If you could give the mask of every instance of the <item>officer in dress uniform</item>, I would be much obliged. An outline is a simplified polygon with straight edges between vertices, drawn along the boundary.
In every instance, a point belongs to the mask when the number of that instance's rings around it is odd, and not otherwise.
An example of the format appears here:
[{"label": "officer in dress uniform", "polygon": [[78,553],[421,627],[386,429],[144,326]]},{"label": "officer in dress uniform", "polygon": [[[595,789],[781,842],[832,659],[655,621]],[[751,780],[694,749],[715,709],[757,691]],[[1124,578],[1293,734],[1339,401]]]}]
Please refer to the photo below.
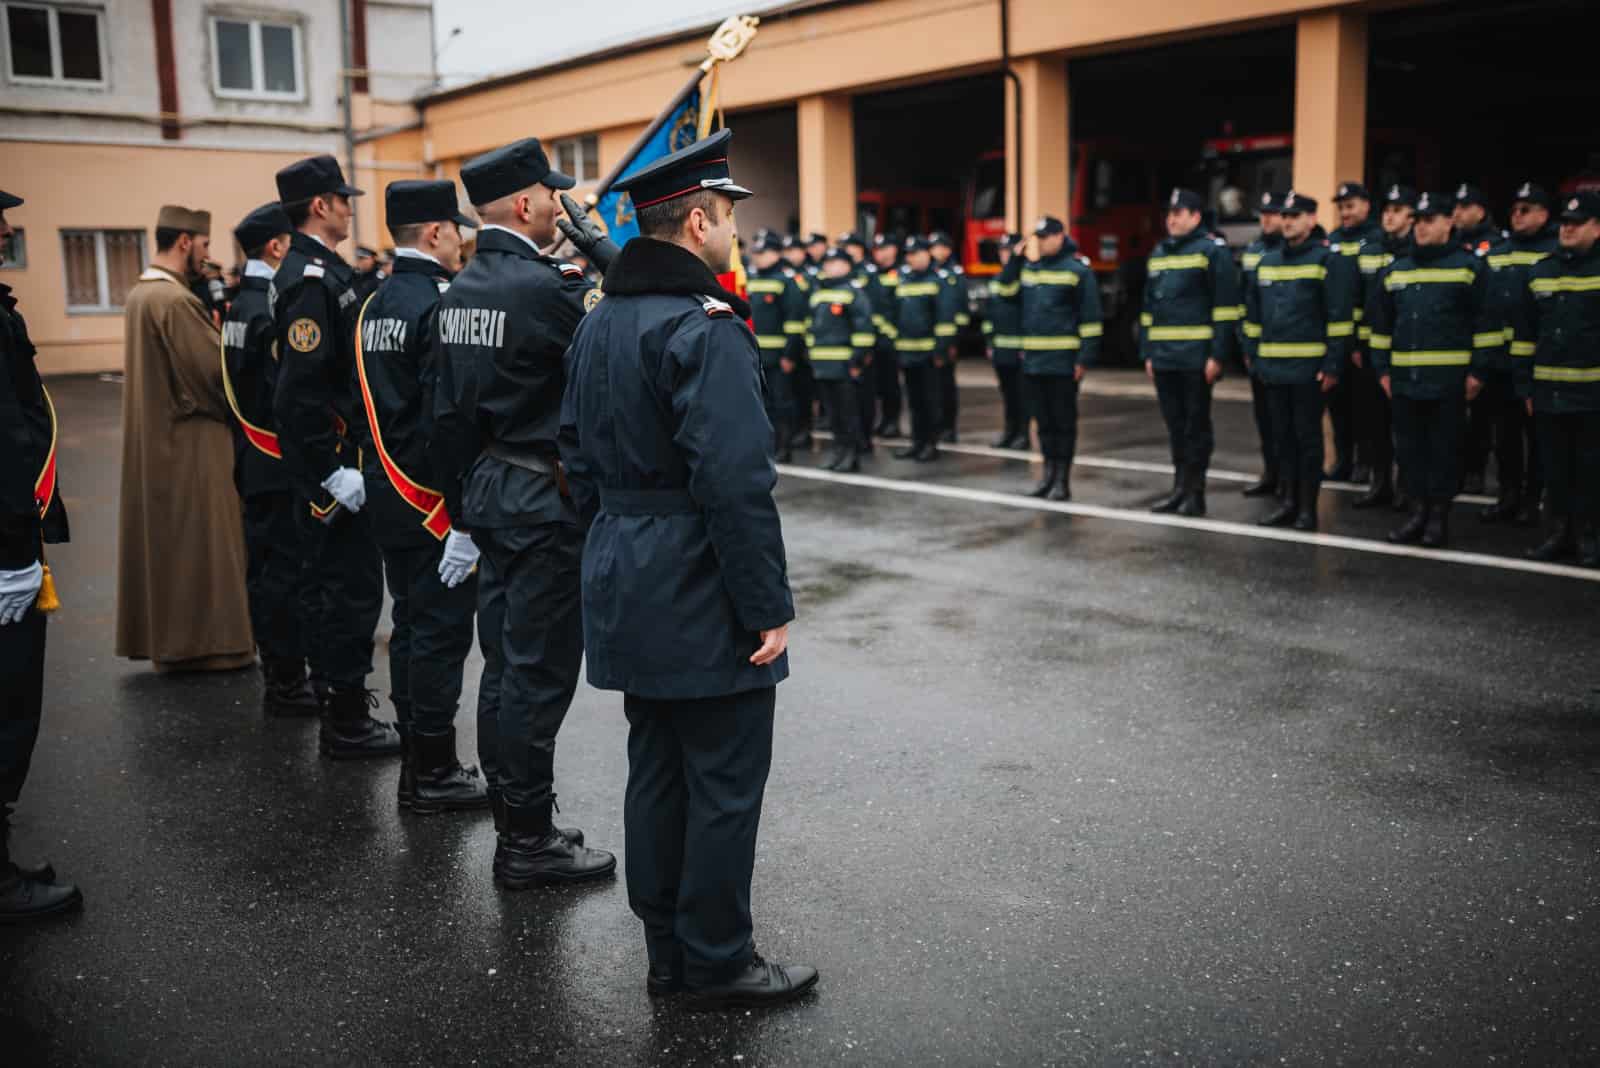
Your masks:
[{"label": "officer in dress uniform", "polygon": [[[1409,500],[1403,490],[1397,493],[1394,480],[1395,452],[1391,401],[1373,374],[1374,390],[1357,394],[1358,402],[1364,398],[1368,407],[1358,419],[1363,456],[1371,468],[1371,483],[1367,491],[1351,503],[1354,509],[1369,509],[1395,504],[1398,510],[1409,509]],[[1377,300],[1382,270],[1412,250],[1417,192],[1409,186],[1394,184],[1384,194],[1380,226],[1384,232],[1378,271],[1364,277],[1363,309],[1370,307]],[[1364,317],[1358,324],[1357,334],[1363,353],[1370,352],[1370,326]],[[1363,373],[1371,373],[1373,364],[1366,359]]]},{"label": "officer in dress uniform", "polygon": [[1468,402],[1480,392],[1494,353],[1504,345],[1504,334],[1489,297],[1489,269],[1484,262],[1451,240],[1452,199],[1448,194],[1424,193],[1418,200],[1413,248],[1383,269],[1370,311],[1369,350],[1381,388],[1392,398],[1396,438],[1414,510],[1409,520],[1389,535],[1390,542],[1440,548],[1447,544],[1450,507],[1459,484],[1460,434]]},{"label": "officer in dress uniform", "polygon": [[[58,883],[51,864],[21,865],[12,859],[9,847],[10,815],[25,782],[41,723],[47,623],[45,609],[52,608],[53,584],[46,588],[45,545],[68,541],[68,518],[56,484],[56,414],[35,365],[35,350],[9,286],[0,283],[0,430],[6,441],[5,462],[0,465],[0,923],[24,923],[59,915],[82,907],[82,894],[74,884]],[[25,203],[21,198],[0,190],[0,250],[13,232],[4,213]]]},{"label": "officer in dress uniform", "polygon": [[649,960],[646,989],[659,996],[684,988],[702,1008],[762,1005],[792,1000],[816,985],[816,969],[766,962],[755,950],[750,909],[751,880],[762,798],[771,760],[776,685],[786,677],[788,624],[794,615],[778,513],[758,350],[744,322],[750,308],[716,282],[732,248],[734,201],[751,195],[730,178],[726,129],[619,182],[636,204],[640,230],[606,274],[606,297],[579,327],[568,355],[568,385],[562,412],[562,450],[588,535],[584,555],[583,610],[591,685],[623,692],[629,731],[625,815],[629,904],[643,923]]},{"label": "officer in dress uniform", "polygon": [[273,201],[250,212],[232,232],[247,257],[238,288],[222,327],[224,389],[235,419],[235,481],[243,506],[247,561],[247,587],[251,624],[264,675],[264,711],[275,716],[316,716],[320,704],[307,679],[305,638],[301,624],[304,570],[293,481],[283,458],[272,407],[280,367],[268,292],[275,272],[289,250],[293,226],[280,205]]},{"label": "officer in dress uniform", "polygon": [[798,364],[806,358],[804,333],[809,315],[809,285],[781,259],[781,240],[769,232],[759,236],[753,244],[751,272],[747,284],[752,311],[752,319],[766,383],[767,412],[774,428],[774,448],[779,463],[792,460],[791,438],[796,414],[792,380]]},{"label": "officer in dress uniform", "polygon": [[858,383],[867,375],[876,338],[871,321],[871,310],[862,287],[853,277],[849,254],[835,245],[824,252],[821,277],[810,295],[806,340],[809,357],[828,412],[833,438],[833,451],[823,466],[827,470],[859,472],[861,456],[866,450]]},{"label": "officer in dress uniform", "polygon": [[901,438],[900,414],[902,407],[899,360],[894,344],[895,299],[899,276],[900,244],[887,234],[880,232],[873,236],[871,251],[872,269],[868,292],[872,304],[878,336],[873,362],[873,374],[880,420],[873,429],[874,436],[888,440]]},{"label": "officer in dress uniform", "polygon": [[[1486,258],[1494,244],[1506,238],[1505,232],[1497,226],[1489,212],[1489,202],[1482,188],[1477,184],[1466,182],[1459,185],[1455,191],[1453,217],[1455,240],[1474,255]],[[1493,415],[1488,401],[1483,400],[1469,406],[1469,420],[1463,427],[1464,468],[1463,491],[1475,495],[1485,490],[1485,473],[1488,459],[1492,449]]]},{"label": "officer in dress uniform", "polygon": [[1002,235],[996,247],[1001,265],[1000,271],[988,284],[983,326],[990,361],[995,373],[1002,401],[1003,431],[991,444],[995,448],[1027,450],[1030,443],[1028,414],[1022,388],[1021,290],[1020,277],[1024,261],[1021,251],[1023,239],[1019,232]]},{"label": "officer in dress uniform", "polygon": [[1279,478],[1291,480],[1279,508],[1260,522],[1265,526],[1294,526],[1296,530],[1313,531],[1318,525],[1317,504],[1323,472],[1322,395],[1335,388],[1347,365],[1347,351],[1355,336],[1353,310],[1359,275],[1355,261],[1333,250],[1315,219],[1316,199],[1291,191],[1285,197],[1282,211],[1284,244],[1264,254],[1256,270],[1256,284],[1247,291],[1243,339],[1246,358],[1254,364],[1268,388],[1273,431],[1279,443]]},{"label": "officer in dress uniform", "polygon": [[378,701],[366,688],[383,594],[382,561],[366,512],[361,433],[354,387],[355,323],[359,305],[351,269],[332,247],[348,236],[353,198],[363,192],[347,183],[332,156],[318,156],[295,162],[276,173],[280,202],[295,228],[289,248],[269,287],[279,366],[273,406],[283,458],[293,481],[308,590],[302,619],[313,682],[325,690],[320,746],[323,753],[336,759],[386,756],[400,752],[400,738],[393,726],[370,716]]},{"label": "officer in dress uniform", "polygon": [[933,266],[927,241],[912,235],[905,241],[905,262],[900,270],[895,303],[894,337],[911,411],[911,443],[893,454],[896,458],[927,462],[937,459],[941,422],[939,412],[940,400],[939,373],[947,362],[955,343],[955,308],[950,289]]},{"label": "officer in dress uniform", "polygon": [[1026,392],[1037,424],[1044,464],[1043,477],[1029,495],[1057,501],[1070,500],[1070,476],[1077,438],[1077,403],[1081,380],[1096,361],[1103,332],[1098,287],[1094,274],[1060,219],[1046,215],[1036,224],[1029,260],[1021,272],[1023,372]]},{"label": "officer in dress uniform", "polygon": [[583,650],[579,597],[581,534],[559,461],[556,439],[564,380],[562,358],[578,323],[602,298],[579,267],[542,254],[556,239],[562,205],[574,219],[559,231],[604,272],[617,251],[569,198],[558,204],[557,192],[574,186],[574,179],[552,168],[538,139],[529,137],[467,161],[460,175],[480,220],[475,256],[442,296],[436,316],[438,364],[432,466],[453,525],[440,566],[447,578],[480,563],[478,625],[484,661],[478,722],[495,724],[496,745],[482,747],[498,831],[493,877],[504,889],[609,878],[616,867],[612,853],[583,847],[581,835],[553,824],[555,742],[577,684]]},{"label": "officer in dress uniform", "polygon": [[1365,293],[1382,262],[1384,233],[1378,222],[1371,217],[1372,196],[1360,182],[1346,181],[1339,185],[1333,198],[1342,224],[1329,235],[1329,243],[1343,255],[1356,261],[1361,281],[1354,313],[1358,334],[1351,351],[1351,368],[1339,387],[1325,396],[1335,432],[1335,467],[1327,477],[1364,483],[1375,480],[1369,446],[1382,394],[1365,354],[1362,329]]},{"label": "officer in dress uniform", "polygon": [[1215,441],[1211,413],[1212,391],[1231,353],[1241,314],[1235,268],[1226,246],[1217,242],[1201,225],[1204,203],[1198,192],[1175,188],[1169,196],[1166,217],[1167,237],[1157,245],[1149,259],[1140,332],[1141,359],[1156,388],[1174,467],[1173,491],[1153,506],[1151,511],[1197,517],[1206,514],[1205,479]]},{"label": "officer in dress uniform", "polygon": [[[1245,497],[1271,497],[1279,492],[1276,443],[1271,427],[1266,388],[1255,364],[1248,360],[1244,360],[1251,387],[1252,409],[1263,461],[1263,474],[1257,481],[1243,488],[1242,492]],[[1241,309],[1243,304],[1243,293],[1254,286],[1257,267],[1263,255],[1282,244],[1282,194],[1269,191],[1261,194],[1258,212],[1261,224],[1261,233],[1246,246],[1241,256]],[[1243,323],[1241,315],[1239,351],[1243,354],[1242,337]]]},{"label": "officer in dress uniform", "polygon": [[1514,322],[1513,337],[1520,388],[1529,395],[1526,407],[1536,421],[1545,478],[1548,537],[1527,555],[1536,560],[1557,560],[1576,550],[1580,565],[1600,568],[1600,191],[1575,193],[1561,203],[1558,252],[1533,265]]},{"label": "officer in dress uniform", "polygon": [[941,441],[946,443],[958,442],[959,389],[957,379],[957,366],[960,354],[959,336],[971,323],[966,291],[964,269],[953,255],[954,247],[949,235],[941,231],[935,231],[927,237],[934,268],[943,283],[953,294],[949,299],[954,310],[954,332],[950,335],[954,342],[949,348],[945,362],[938,370],[940,401]]},{"label": "officer in dress uniform", "polygon": [[[1523,526],[1537,525],[1539,501],[1543,491],[1534,422],[1526,410],[1526,396],[1517,393],[1516,362],[1510,352],[1509,345],[1500,350],[1488,373],[1483,404],[1494,414],[1494,445],[1499,482],[1497,502],[1482,509],[1480,520],[1491,523],[1512,521]],[[1509,330],[1532,268],[1559,249],[1558,227],[1551,219],[1552,198],[1538,185],[1527,181],[1517,188],[1511,214],[1511,233],[1491,247],[1486,259],[1491,269],[1491,291],[1497,314]]]},{"label": "officer in dress uniform", "polygon": [[[460,264],[461,228],[475,225],[459,212],[455,184],[449,181],[401,180],[385,188],[386,222],[397,246],[394,272],[362,306],[357,325],[357,378],[372,449],[364,464],[367,503],[383,558],[392,604],[392,631],[389,645],[391,697],[397,711],[403,752],[396,796],[401,807],[417,813],[486,808],[489,804],[484,781],[476,768],[463,768],[457,757],[454,721],[461,690],[464,664],[471,647],[477,595],[476,574],[459,567],[441,574],[441,563],[452,529],[429,455],[436,370],[434,355],[438,304]],[[493,725],[478,735],[493,742]]]}]

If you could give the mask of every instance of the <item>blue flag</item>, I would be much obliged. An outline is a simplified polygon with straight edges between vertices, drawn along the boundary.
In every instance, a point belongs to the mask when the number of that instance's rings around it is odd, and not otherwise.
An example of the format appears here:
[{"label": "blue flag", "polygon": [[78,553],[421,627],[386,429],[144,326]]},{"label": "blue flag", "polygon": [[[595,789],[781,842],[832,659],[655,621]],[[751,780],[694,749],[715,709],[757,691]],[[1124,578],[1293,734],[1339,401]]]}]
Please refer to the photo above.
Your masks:
[{"label": "blue flag", "polygon": [[[653,162],[696,141],[699,118],[700,93],[695,89],[649,141],[642,147],[618,180],[628,177]],[[639,234],[635,213],[631,199],[627,193],[609,192],[598,201],[595,209],[607,228],[612,240],[620,246]]]}]

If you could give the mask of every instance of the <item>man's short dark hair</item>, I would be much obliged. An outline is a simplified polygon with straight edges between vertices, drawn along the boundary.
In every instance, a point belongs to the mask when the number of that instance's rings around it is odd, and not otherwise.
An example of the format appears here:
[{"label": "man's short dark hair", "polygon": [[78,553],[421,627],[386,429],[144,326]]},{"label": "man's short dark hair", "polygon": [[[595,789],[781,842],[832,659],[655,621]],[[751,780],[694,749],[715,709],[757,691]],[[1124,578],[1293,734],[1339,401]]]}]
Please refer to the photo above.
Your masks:
[{"label": "man's short dark hair", "polygon": [[170,250],[175,244],[178,239],[190,231],[167,227],[157,227],[155,232],[157,252],[164,252]]},{"label": "man's short dark hair", "polygon": [[637,221],[641,235],[668,241],[678,235],[693,209],[700,208],[713,223],[719,221],[720,213],[717,194],[706,189],[674,198],[637,210]]},{"label": "man's short dark hair", "polygon": [[[406,247],[415,247],[420,240],[427,223],[408,223],[410,224],[389,225],[389,230],[397,246]],[[374,259],[378,257],[373,253]]]},{"label": "man's short dark hair", "polygon": [[282,206],[292,225],[298,230],[305,223],[309,215],[312,202],[315,198],[285,203]]}]

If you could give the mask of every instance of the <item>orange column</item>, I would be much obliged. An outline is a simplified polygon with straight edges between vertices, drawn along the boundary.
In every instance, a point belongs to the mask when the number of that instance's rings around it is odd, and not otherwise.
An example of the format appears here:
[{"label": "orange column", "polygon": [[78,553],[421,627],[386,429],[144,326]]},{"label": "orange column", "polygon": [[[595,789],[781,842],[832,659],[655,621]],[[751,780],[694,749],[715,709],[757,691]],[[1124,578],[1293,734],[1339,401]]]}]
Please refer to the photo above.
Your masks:
[{"label": "orange column", "polygon": [[819,95],[800,99],[797,104],[798,174],[800,223],[803,232],[815,230],[831,236],[854,228],[856,221],[856,175],[852,101],[847,95]]},{"label": "orange column", "polygon": [[[1013,69],[1019,78],[1022,109],[1022,146],[1016,144],[1015,92],[1007,85],[1005,116],[1008,227],[1028,232],[1039,215],[1050,214],[1062,219],[1069,226],[1069,111],[1066,61],[1059,58],[1035,57],[1013,61]],[[1020,165],[1022,169],[1021,205],[1015,204],[1016,168]]]},{"label": "orange column", "polygon": [[1365,13],[1332,12],[1302,16],[1298,21],[1293,176],[1295,189],[1320,201],[1319,219],[1329,230],[1338,224],[1332,197],[1339,182],[1346,180],[1364,181],[1365,165],[1368,59],[1367,20]]}]

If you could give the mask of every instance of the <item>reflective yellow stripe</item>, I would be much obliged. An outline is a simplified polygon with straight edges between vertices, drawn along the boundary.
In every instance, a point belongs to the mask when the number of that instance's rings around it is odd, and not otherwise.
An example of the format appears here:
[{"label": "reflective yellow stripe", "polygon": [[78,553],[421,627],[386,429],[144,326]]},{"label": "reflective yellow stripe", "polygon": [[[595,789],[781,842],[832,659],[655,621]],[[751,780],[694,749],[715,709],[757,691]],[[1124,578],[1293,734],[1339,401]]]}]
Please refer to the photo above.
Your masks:
[{"label": "reflective yellow stripe", "polygon": [[1368,339],[1368,344],[1371,349],[1376,350],[1390,350],[1392,347],[1392,335],[1372,333]]},{"label": "reflective yellow stripe", "polygon": [[850,342],[852,346],[863,347],[869,347],[874,345],[876,341],[876,335],[869,333],[852,333],[850,336]]},{"label": "reflective yellow stripe", "polygon": [[1600,275],[1584,277],[1580,276],[1566,276],[1535,278],[1530,283],[1530,289],[1536,293],[1577,292],[1600,290]]},{"label": "reflective yellow stripe", "polygon": [[783,323],[783,330],[785,334],[804,334],[806,326],[804,320],[790,320]]},{"label": "reflective yellow stripe", "polygon": [[1308,265],[1263,265],[1258,270],[1258,280],[1272,282],[1304,280],[1324,280],[1327,275],[1326,267],[1318,263]]},{"label": "reflective yellow stripe", "polygon": [[956,324],[963,326],[970,324],[970,314],[965,312],[958,312],[955,316],[955,320]]},{"label": "reflective yellow stripe", "polygon": [[900,285],[897,290],[897,295],[901,298],[927,296],[937,296],[939,289],[938,283],[930,282],[920,282],[918,283],[908,283]]},{"label": "reflective yellow stripe", "polygon": [[1330,338],[1354,336],[1355,326],[1354,321],[1339,321],[1327,323],[1327,335]]},{"label": "reflective yellow stripe", "polygon": [[1100,337],[1103,332],[1103,324],[1097,322],[1081,323],[1079,329],[1079,336],[1083,338]]},{"label": "reflective yellow stripe", "polygon": [[1151,326],[1148,331],[1148,339],[1154,341],[1180,341],[1209,340],[1215,335],[1212,326]]},{"label": "reflective yellow stripe", "polygon": [[747,291],[751,293],[770,293],[781,294],[786,287],[786,282],[782,279],[758,279],[750,279],[747,283]]},{"label": "reflective yellow stripe", "polygon": [[1536,365],[1534,369],[1534,379],[1544,381],[1571,383],[1600,383],[1600,367],[1572,367],[1540,366]]},{"label": "reflective yellow stripe", "polygon": [[1549,252],[1529,251],[1516,251],[1509,253],[1488,256],[1487,258],[1492,268],[1498,270],[1508,266],[1531,266],[1540,262],[1549,256]]},{"label": "reflective yellow stripe", "polygon": [[757,335],[758,348],[763,349],[782,349],[787,346],[788,341],[784,336],[762,335]]},{"label": "reflective yellow stripe", "polygon": [[819,289],[812,294],[810,301],[812,308],[824,303],[839,303],[846,304],[853,303],[855,294],[849,290],[829,289]]},{"label": "reflective yellow stripe", "polygon": [[958,331],[954,323],[945,323],[943,324],[936,324],[934,328],[934,335],[937,337],[954,337]]},{"label": "reflective yellow stripe", "polygon": [[1358,255],[1362,246],[1362,242],[1358,241],[1340,242],[1333,243],[1333,246],[1341,255],[1353,257]]},{"label": "reflective yellow stripe", "polygon": [[833,361],[848,360],[853,356],[853,349],[848,346],[821,346],[810,349],[810,355],[813,360]]},{"label": "reflective yellow stripe", "polygon": [[1024,340],[1021,336],[1003,335],[996,334],[993,338],[992,344],[997,348],[1012,348],[1019,349],[1023,347]]},{"label": "reflective yellow stripe", "polygon": [[992,320],[989,319],[985,319],[981,327],[982,332],[986,335],[992,335],[994,332],[994,326]]},{"label": "reflective yellow stripe", "polygon": [[1179,255],[1151,257],[1147,262],[1147,270],[1150,275],[1170,270],[1203,269],[1209,267],[1209,258],[1203,254],[1186,254]]},{"label": "reflective yellow stripe", "polygon": [[1393,351],[1391,359],[1392,365],[1398,367],[1462,366],[1470,365],[1471,353],[1464,350],[1423,350],[1419,351]]},{"label": "reflective yellow stripe", "polygon": [[1447,268],[1419,269],[1393,271],[1385,278],[1385,289],[1392,291],[1411,284],[1471,284],[1475,273],[1469,268]]},{"label": "reflective yellow stripe", "polygon": [[1263,253],[1250,253],[1248,252],[1242,255],[1242,266],[1245,271],[1250,271],[1255,269],[1258,265],[1262,257]]},{"label": "reflective yellow stripe", "polygon": [[1505,342],[1508,343],[1512,342],[1514,338],[1514,326],[1507,325],[1503,330],[1503,337]]},{"label": "reflective yellow stripe", "polygon": [[1243,324],[1243,333],[1248,338],[1258,338],[1262,336],[1262,328],[1260,324],[1248,321]]},{"label": "reflective yellow stripe", "polygon": [[1075,336],[1039,336],[1023,338],[1022,348],[1026,351],[1055,351],[1074,350],[1081,347],[1080,337]]},{"label": "reflective yellow stripe", "polygon": [[991,296],[1008,297],[1016,296],[1020,290],[1020,282],[1016,282],[1005,284],[995,282],[990,284]]},{"label": "reflective yellow stripe", "polygon": [[1361,273],[1366,274],[1371,274],[1384,265],[1384,258],[1382,254],[1367,254],[1358,256],[1358,266]]},{"label": "reflective yellow stripe", "polygon": [[931,352],[935,347],[936,341],[932,338],[917,338],[913,339],[903,338],[898,338],[895,342],[896,351],[907,352]]},{"label": "reflective yellow stripe", "polygon": [[1364,310],[1360,307],[1352,308],[1353,320],[1360,322],[1364,317]]},{"label": "reflective yellow stripe", "polygon": [[1146,327],[1153,325],[1153,314],[1145,312],[1140,314],[1140,325]]},{"label": "reflective yellow stripe", "polygon": [[1034,270],[1024,269],[1021,275],[1021,285],[1026,286],[1055,285],[1075,286],[1079,284],[1079,277],[1075,272],[1056,270]]},{"label": "reflective yellow stripe", "polygon": [[1258,348],[1258,354],[1265,358],[1317,358],[1325,355],[1327,347],[1324,342],[1262,342]]},{"label": "reflective yellow stripe", "polygon": [[1237,321],[1243,319],[1244,309],[1240,306],[1217,306],[1212,309],[1212,322],[1220,322]]},{"label": "reflective yellow stripe", "polygon": [[1473,335],[1473,348],[1489,348],[1496,347],[1504,343],[1504,336],[1502,331],[1493,331],[1495,332],[1477,333]]},{"label": "reflective yellow stripe", "polygon": [[1514,357],[1530,357],[1535,355],[1536,347],[1536,343],[1528,341],[1512,341],[1510,345],[1510,355]]}]

